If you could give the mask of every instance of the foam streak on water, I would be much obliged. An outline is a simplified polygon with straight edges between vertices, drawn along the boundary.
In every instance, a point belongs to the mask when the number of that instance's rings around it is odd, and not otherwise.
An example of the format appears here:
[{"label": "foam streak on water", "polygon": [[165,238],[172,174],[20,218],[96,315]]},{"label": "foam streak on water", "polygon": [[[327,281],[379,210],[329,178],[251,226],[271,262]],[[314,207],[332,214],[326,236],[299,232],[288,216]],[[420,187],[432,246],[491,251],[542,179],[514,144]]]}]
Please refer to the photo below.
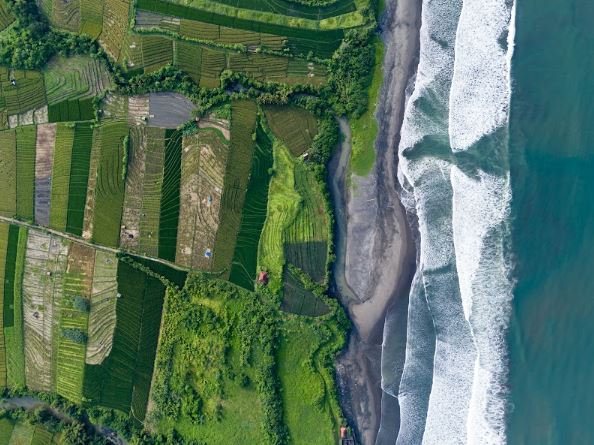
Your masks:
[{"label": "foam streak on water", "polygon": [[[514,34],[512,1],[503,0],[423,0],[420,59],[414,91],[407,105],[399,151],[401,160],[399,178],[414,199],[410,200],[419,222],[420,248],[418,272],[410,295],[406,359],[398,396],[401,408],[401,425],[397,444],[505,444],[505,336],[509,318],[512,286],[506,254],[509,237],[509,204],[511,199],[507,146],[511,82],[510,69]],[[426,328],[429,313],[433,324],[433,331]]]}]

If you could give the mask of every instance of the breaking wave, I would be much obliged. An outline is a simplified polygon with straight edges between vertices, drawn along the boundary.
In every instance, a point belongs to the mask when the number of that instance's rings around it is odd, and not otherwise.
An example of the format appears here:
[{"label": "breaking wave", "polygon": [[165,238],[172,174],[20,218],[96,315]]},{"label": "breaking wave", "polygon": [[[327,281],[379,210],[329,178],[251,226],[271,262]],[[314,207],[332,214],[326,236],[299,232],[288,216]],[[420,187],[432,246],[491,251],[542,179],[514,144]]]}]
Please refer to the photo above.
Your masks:
[{"label": "breaking wave", "polygon": [[505,339],[510,316],[513,285],[508,261],[510,188],[508,150],[508,129],[511,92],[511,62],[513,52],[515,5],[509,0],[423,0],[420,58],[414,90],[408,102],[401,134],[399,179],[408,197],[405,203],[418,217],[420,240],[419,264],[410,295],[405,365],[398,391],[401,418],[397,444],[504,444],[507,372]]}]

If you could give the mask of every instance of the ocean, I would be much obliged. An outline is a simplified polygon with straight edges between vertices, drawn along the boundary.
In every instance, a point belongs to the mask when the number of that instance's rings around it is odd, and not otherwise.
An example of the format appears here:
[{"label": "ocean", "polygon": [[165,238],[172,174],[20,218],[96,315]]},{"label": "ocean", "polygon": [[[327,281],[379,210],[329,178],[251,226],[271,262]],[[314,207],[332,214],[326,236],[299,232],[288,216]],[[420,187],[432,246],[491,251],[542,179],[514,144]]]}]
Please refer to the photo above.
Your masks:
[{"label": "ocean", "polygon": [[404,205],[418,218],[419,260],[409,299],[405,362],[397,395],[400,408],[400,426],[396,444],[594,444],[594,424],[589,420],[594,404],[594,283],[594,169],[594,1],[579,0],[423,0],[419,65],[401,131],[399,177]]}]

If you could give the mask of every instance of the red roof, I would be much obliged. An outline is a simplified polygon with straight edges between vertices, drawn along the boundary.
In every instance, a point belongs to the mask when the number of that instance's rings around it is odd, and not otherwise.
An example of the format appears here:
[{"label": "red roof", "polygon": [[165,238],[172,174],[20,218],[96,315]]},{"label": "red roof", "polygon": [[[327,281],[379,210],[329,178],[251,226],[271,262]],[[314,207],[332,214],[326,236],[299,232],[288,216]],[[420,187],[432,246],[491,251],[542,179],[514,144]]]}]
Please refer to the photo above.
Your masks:
[{"label": "red roof", "polygon": [[263,271],[262,270],[259,274],[258,278],[258,282],[265,284],[268,282],[268,276],[267,272]]}]

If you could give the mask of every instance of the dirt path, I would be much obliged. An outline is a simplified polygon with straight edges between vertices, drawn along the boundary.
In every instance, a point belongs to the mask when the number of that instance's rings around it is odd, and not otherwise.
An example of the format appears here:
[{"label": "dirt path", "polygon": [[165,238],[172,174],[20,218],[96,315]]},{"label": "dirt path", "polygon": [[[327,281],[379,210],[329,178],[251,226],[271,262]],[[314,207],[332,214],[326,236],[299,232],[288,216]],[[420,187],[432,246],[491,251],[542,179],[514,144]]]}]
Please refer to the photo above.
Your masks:
[{"label": "dirt path", "polygon": [[[8,217],[0,216],[0,222],[2,222],[18,226],[26,227],[30,229],[52,234],[65,239],[87,246],[91,247],[97,250],[118,254],[119,253],[128,255],[131,253],[121,250],[91,243],[83,238],[44,227],[39,226]],[[153,257],[141,255],[135,253],[134,256],[163,264],[178,270],[189,271],[190,269],[180,266],[172,262]]]}]

